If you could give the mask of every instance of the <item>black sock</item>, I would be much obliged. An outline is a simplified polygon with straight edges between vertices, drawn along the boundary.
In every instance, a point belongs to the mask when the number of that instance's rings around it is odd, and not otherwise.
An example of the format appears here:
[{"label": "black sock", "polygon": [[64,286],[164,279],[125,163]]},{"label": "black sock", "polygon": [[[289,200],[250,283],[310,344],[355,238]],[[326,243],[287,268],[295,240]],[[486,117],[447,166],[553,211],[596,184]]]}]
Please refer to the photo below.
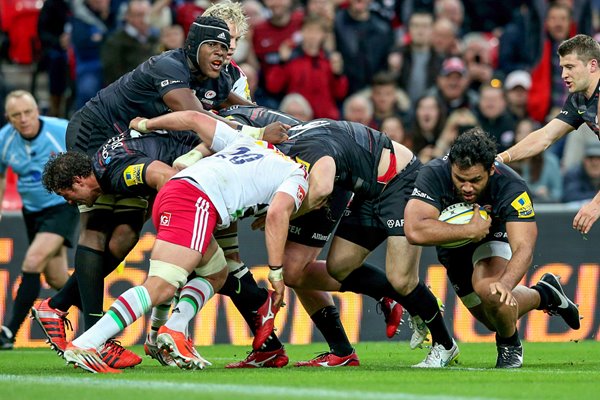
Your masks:
[{"label": "black sock", "polygon": [[[218,293],[230,297],[232,301],[246,322],[253,334],[255,333],[255,324],[256,312],[260,306],[264,304],[267,299],[268,291],[258,286],[250,271],[248,269],[245,274],[238,279],[234,274],[229,274],[224,285]],[[272,351],[280,349],[283,345],[274,332],[266,340],[261,348],[261,351]]]},{"label": "black sock", "polygon": [[25,319],[38,296],[41,286],[39,273],[31,273],[23,272],[22,276],[22,280],[16,295],[13,305],[12,311],[12,316],[9,323],[6,326],[12,331],[14,337]]},{"label": "black sock", "polygon": [[341,322],[337,308],[334,306],[326,306],[310,316],[316,326],[323,335],[329,346],[332,353],[341,357],[350,355],[354,350],[348,339],[343,326]]},{"label": "black sock", "polygon": [[431,333],[433,343],[438,343],[442,345],[448,350],[454,345],[444,320],[436,298],[426,285],[420,280],[414,290],[406,296],[402,296],[402,301],[399,301],[407,310],[411,315],[417,315],[425,322]]},{"label": "black sock", "polygon": [[348,291],[369,296],[379,301],[383,297],[388,297],[400,302],[397,298],[399,295],[390,283],[382,270],[368,263],[365,263],[361,266],[353,271],[342,281],[340,290],[341,292]]},{"label": "black sock", "polygon": [[549,309],[553,298],[551,294],[548,293],[548,289],[543,286],[537,284],[533,286],[532,285],[531,289],[535,290],[539,293],[540,297],[540,303],[538,307],[535,309],[540,310],[545,310]]},{"label": "black sock", "polygon": [[515,331],[513,335],[509,337],[505,338],[501,337],[496,333],[495,337],[497,345],[514,346],[521,346],[521,343],[519,337],[518,331],[516,328]]},{"label": "black sock", "polygon": [[68,311],[71,306],[75,306],[81,309],[81,303],[76,273],[73,273],[69,278],[63,287],[53,296],[51,298],[49,302],[50,307],[55,308],[61,311]]},{"label": "black sock", "polygon": [[103,313],[104,277],[104,252],[95,250],[85,246],[77,246],[75,257],[75,267],[81,302],[84,319],[85,331],[90,328],[102,317]]}]

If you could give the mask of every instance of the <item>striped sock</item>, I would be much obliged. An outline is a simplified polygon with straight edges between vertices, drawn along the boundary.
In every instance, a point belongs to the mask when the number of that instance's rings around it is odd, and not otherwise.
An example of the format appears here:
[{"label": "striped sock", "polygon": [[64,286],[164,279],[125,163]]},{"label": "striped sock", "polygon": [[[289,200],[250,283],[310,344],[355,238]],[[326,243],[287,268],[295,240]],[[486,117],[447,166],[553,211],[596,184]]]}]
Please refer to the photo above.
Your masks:
[{"label": "striped sock", "polygon": [[188,282],[182,289],[179,301],[171,316],[165,326],[170,329],[180,332],[185,332],[189,322],[203,306],[214,294],[213,287],[208,281],[201,277],[197,277]]},{"label": "striped sock", "polygon": [[151,319],[151,328],[148,337],[151,343],[156,343],[157,333],[158,335],[158,329],[164,325],[168,319],[171,306],[171,300],[169,302],[162,304],[156,306],[152,308]]},{"label": "striped sock", "polygon": [[74,345],[81,348],[98,348],[108,340],[130,325],[145,313],[149,311],[152,306],[150,296],[147,290],[144,286],[137,286],[127,290],[113,303],[108,311],[95,325],[75,340],[73,342]]}]

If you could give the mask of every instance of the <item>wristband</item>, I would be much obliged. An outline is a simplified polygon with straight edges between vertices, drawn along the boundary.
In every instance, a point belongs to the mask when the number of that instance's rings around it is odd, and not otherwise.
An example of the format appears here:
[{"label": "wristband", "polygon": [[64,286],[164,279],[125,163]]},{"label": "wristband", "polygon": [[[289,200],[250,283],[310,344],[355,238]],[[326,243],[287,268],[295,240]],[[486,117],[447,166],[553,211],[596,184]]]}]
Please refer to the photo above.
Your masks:
[{"label": "wristband", "polygon": [[137,130],[142,133],[148,133],[147,124],[148,119],[143,119],[138,122],[138,128]]},{"label": "wristband", "polygon": [[242,125],[241,128],[238,127],[242,134],[249,136],[255,139],[262,140],[264,133],[265,128],[261,128],[253,127],[245,125]]},{"label": "wristband", "polygon": [[270,270],[269,274],[268,275],[268,280],[272,282],[282,281],[283,279],[283,277],[282,268],[279,268],[275,270]]}]

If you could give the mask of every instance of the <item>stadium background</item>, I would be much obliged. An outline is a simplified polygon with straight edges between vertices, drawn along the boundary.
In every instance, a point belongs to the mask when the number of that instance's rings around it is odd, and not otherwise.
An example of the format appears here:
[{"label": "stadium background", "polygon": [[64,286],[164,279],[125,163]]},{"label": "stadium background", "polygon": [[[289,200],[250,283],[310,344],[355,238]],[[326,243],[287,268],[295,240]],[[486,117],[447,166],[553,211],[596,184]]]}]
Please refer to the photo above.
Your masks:
[{"label": "stadium background", "polygon": [[[600,282],[600,247],[597,243],[600,234],[592,232],[586,240],[570,228],[575,211],[549,206],[536,207],[539,232],[533,265],[523,280],[526,285],[533,285],[543,273],[551,271],[561,276],[565,291],[579,306],[583,318],[580,331],[569,330],[558,317],[551,318],[543,312],[531,312],[519,321],[520,336],[529,341],[575,341],[585,339],[600,340],[600,308],[596,307],[599,298],[598,289]],[[421,259],[421,275],[446,305],[446,321],[458,340],[472,342],[494,342],[494,336],[472,318],[456,297],[446,278],[444,269],[437,263],[434,248],[426,248]],[[217,343],[229,343],[239,345],[249,345],[253,339],[242,318],[229,300],[221,296],[215,296],[193,322],[192,332],[196,345],[209,345]],[[19,284],[21,263],[27,247],[25,230],[20,213],[8,213],[0,220],[0,315],[7,315]],[[383,316],[378,313],[375,300],[350,293],[334,293],[334,297],[339,306],[342,321],[352,342],[386,340]],[[146,276],[149,254],[154,238],[153,228],[148,223],[139,243],[127,258],[126,267],[112,273],[105,281],[105,307],[109,306],[117,296],[133,285],[141,284]],[[304,344],[323,340],[291,290],[287,290],[286,305],[278,315],[276,321],[277,332],[285,343]],[[265,259],[263,234],[249,229],[247,220],[240,225],[240,245],[243,259],[261,284],[266,286],[267,267],[263,265]],[[28,318],[18,333],[16,345],[20,347],[45,347],[41,329]],[[125,346],[143,343],[146,327],[149,323],[149,317],[144,317],[118,337]],[[370,258],[371,262],[380,266],[384,264],[385,251],[381,246]],[[78,310],[72,307],[70,316],[75,330],[79,327]],[[398,338],[405,341],[409,338],[410,330],[405,322]],[[39,299],[50,296],[54,292],[45,284]]]}]

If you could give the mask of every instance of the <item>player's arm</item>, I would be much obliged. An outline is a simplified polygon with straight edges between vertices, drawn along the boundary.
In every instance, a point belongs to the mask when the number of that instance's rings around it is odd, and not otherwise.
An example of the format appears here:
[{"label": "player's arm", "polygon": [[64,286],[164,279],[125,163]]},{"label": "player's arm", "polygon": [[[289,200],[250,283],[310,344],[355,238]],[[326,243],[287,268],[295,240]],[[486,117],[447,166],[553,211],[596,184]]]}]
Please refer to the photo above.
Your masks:
[{"label": "player's arm", "polygon": [[533,253],[535,246],[538,232],[536,222],[531,221],[510,221],[506,222],[506,226],[507,234],[512,253],[512,256],[507,265],[505,272],[500,279],[500,282],[513,290],[521,280],[529,268],[533,259]]},{"label": "player's arm", "polygon": [[[287,132],[288,126],[280,122],[275,122],[263,128],[252,127],[244,125],[232,120],[226,119],[204,109],[200,102],[189,88],[177,88],[168,92],[163,96],[163,100],[168,107],[174,111],[181,111],[192,110],[202,114],[209,118],[220,121],[232,128],[240,130],[246,134],[257,139],[262,139],[264,135],[266,140],[275,143],[279,143],[287,138]],[[246,103],[243,104],[253,105],[235,94],[234,95]],[[168,128],[158,128],[161,129],[170,129]],[[229,96],[232,95],[231,91]]]},{"label": "player's arm", "polygon": [[532,157],[543,152],[551,145],[568,133],[574,130],[572,126],[556,118],[554,118],[547,124],[541,128],[532,132],[519,142],[505,151],[498,154],[498,160],[504,163],[508,163]]},{"label": "player's arm", "polygon": [[598,192],[590,202],[582,206],[574,218],[573,223],[573,229],[574,229],[585,235],[589,232],[593,225],[598,219],[600,216],[600,192]]},{"label": "player's arm", "polygon": [[329,156],[324,156],[314,163],[310,170],[308,179],[309,183],[309,188],[307,196],[302,205],[298,213],[299,214],[315,209],[319,208],[324,205],[333,191],[336,172],[336,167],[334,159]]},{"label": "player's arm", "polygon": [[479,217],[479,206],[475,204],[473,216],[478,218],[472,218],[468,224],[462,225],[454,225],[438,220],[440,212],[435,206],[419,199],[412,198],[407,203],[404,214],[404,228],[406,237],[410,244],[426,246],[429,245],[439,245],[453,242],[465,239],[470,239],[475,242],[482,240],[488,234],[491,223],[491,217],[486,220]]},{"label": "player's arm", "polygon": [[164,184],[174,175],[178,172],[176,169],[166,164],[161,161],[155,160],[150,163],[146,168],[145,179],[146,184],[157,191],[161,189]]},{"label": "player's arm", "polygon": [[286,243],[290,217],[295,210],[296,206],[295,200],[290,194],[283,192],[277,192],[269,206],[266,217],[265,228],[265,238],[268,256],[268,262],[270,270],[269,276],[269,280],[275,290],[274,302],[277,307],[282,304],[285,288],[282,275],[285,243]]}]

